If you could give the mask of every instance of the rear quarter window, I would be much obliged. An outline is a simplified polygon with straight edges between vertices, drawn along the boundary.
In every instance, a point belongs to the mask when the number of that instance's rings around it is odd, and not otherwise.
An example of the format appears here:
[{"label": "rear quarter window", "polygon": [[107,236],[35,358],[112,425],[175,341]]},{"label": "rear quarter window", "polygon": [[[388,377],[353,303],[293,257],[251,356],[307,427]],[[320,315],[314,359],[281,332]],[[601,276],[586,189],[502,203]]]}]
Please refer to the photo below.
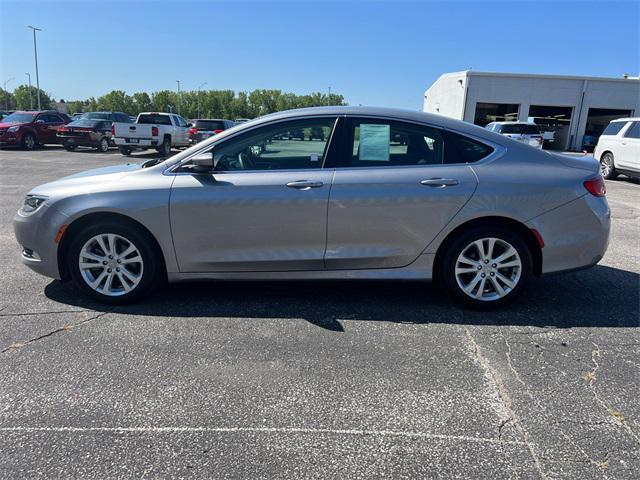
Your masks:
[{"label": "rear quarter window", "polygon": [[453,132],[444,131],[444,153],[443,164],[472,163],[476,162],[490,155],[494,150],[492,147],[476,140]]},{"label": "rear quarter window", "polygon": [[604,130],[602,134],[602,135],[613,136],[617,135],[628,122],[620,121],[616,122],[611,122]]}]

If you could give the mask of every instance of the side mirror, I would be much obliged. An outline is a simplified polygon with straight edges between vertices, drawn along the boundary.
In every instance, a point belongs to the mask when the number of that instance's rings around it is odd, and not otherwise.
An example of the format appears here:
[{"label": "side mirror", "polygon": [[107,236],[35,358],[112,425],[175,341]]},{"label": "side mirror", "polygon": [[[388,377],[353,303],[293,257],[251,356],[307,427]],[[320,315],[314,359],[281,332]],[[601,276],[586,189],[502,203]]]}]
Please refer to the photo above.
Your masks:
[{"label": "side mirror", "polygon": [[191,169],[194,173],[211,173],[214,169],[213,151],[208,151],[210,152],[200,154],[193,157],[190,161],[193,166]]},{"label": "side mirror", "polygon": [[42,119],[37,119],[35,123],[38,124],[42,124],[46,122]]}]

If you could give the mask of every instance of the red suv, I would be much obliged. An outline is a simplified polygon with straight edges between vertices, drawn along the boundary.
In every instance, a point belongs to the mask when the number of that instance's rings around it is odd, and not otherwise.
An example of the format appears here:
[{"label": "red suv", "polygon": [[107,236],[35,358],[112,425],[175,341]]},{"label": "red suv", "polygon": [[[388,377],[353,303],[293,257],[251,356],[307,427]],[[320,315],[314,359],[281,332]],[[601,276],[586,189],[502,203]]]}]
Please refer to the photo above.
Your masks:
[{"label": "red suv", "polygon": [[57,144],[62,143],[56,135],[59,127],[70,122],[69,117],[65,114],[59,113],[55,111],[25,111],[23,112],[16,112],[4,118],[0,123],[0,146],[11,145],[17,145],[21,146],[25,149],[30,150],[40,145],[47,144]]}]

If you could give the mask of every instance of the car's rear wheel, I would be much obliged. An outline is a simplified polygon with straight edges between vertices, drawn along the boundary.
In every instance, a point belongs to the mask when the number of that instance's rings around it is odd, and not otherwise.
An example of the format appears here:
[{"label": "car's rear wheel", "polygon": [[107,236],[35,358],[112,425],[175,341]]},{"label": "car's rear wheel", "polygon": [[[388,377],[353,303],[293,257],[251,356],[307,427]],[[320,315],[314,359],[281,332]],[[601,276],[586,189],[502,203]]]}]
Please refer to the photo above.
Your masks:
[{"label": "car's rear wheel", "polygon": [[505,228],[499,227],[481,227],[470,230],[458,237],[448,248],[443,258],[442,273],[445,287],[454,299],[466,306],[477,309],[486,310],[506,305],[515,299],[521,292],[532,275],[533,267],[531,252],[520,236]]},{"label": "car's rear wheel", "polygon": [[101,152],[107,152],[109,147],[108,139],[106,138],[102,138],[99,143],[98,147],[96,148]]},{"label": "car's rear wheel", "polygon": [[70,152],[75,150],[76,149],[76,145],[66,144],[64,146],[65,150],[70,151]]},{"label": "car's rear wheel", "polygon": [[120,146],[119,149],[119,150],[122,155],[129,156],[131,153],[131,149],[127,147]]},{"label": "car's rear wheel", "polygon": [[606,179],[612,180],[618,177],[618,173],[615,168],[614,158],[612,153],[608,152],[601,156],[600,163],[600,167],[602,176]]},{"label": "car's rear wheel", "polygon": [[162,145],[158,148],[158,152],[164,157],[168,157],[170,155],[171,151],[171,142],[170,138],[166,137],[163,141]]},{"label": "car's rear wheel", "polygon": [[67,254],[68,267],[74,282],[83,292],[104,303],[117,304],[127,303],[139,298],[154,288],[162,276],[159,270],[161,264],[147,234],[139,229],[125,224],[106,222],[86,227],[76,234]]},{"label": "car's rear wheel", "polygon": [[26,150],[32,150],[37,146],[37,142],[35,137],[32,133],[28,133],[23,136],[22,143],[22,147]]}]

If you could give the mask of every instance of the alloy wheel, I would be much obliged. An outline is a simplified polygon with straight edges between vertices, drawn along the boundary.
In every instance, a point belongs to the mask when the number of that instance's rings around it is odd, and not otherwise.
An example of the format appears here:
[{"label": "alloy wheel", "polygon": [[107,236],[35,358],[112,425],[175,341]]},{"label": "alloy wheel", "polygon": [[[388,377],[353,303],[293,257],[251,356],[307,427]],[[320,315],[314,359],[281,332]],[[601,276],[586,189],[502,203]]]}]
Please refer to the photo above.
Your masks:
[{"label": "alloy wheel", "polygon": [[612,163],[612,159],[610,155],[605,155],[601,160],[600,164],[602,176],[604,177],[608,177],[611,173],[613,167]]},{"label": "alloy wheel", "polygon": [[35,146],[35,138],[31,135],[27,135],[24,140],[25,145],[26,149],[30,150],[34,148]]},{"label": "alloy wheel", "polygon": [[139,250],[131,241],[120,235],[109,233],[103,233],[92,237],[84,245],[80,251],[78,260],[80,273],[86,284],[93,290],[103,295],[113,297],[128,294],[136,288],[142,279],[144,266],[142,256]]},{"label": "alloy wheel", "polygon": [[463,292],[472,299],[489,302],[504,298],[515,289],[522,275],[522,261],[518,252],[511,244],[502,239],[490,237],[476,240],[467,245],[458,256],[455,266],[455,277],[458,285]]}]

